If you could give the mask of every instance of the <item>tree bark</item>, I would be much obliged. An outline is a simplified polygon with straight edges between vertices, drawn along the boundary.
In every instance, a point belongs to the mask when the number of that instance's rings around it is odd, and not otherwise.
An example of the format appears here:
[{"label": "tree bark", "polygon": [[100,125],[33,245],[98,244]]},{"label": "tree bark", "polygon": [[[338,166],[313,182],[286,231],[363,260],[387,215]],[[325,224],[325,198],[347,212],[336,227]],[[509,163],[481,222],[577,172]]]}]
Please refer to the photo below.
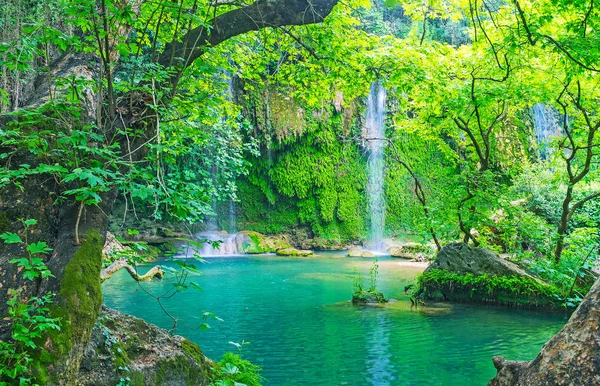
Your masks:
[{"label": "tree bark", "polygon": [[508,361],[501,357],[493,357],[494,365],[498,371],[497,375],[489,382],[489,386],[527,386],[566,385],[579,386],[600,384],[600,278],[596,282],[562,330],[546,343],[536,358],[530,362]]}]

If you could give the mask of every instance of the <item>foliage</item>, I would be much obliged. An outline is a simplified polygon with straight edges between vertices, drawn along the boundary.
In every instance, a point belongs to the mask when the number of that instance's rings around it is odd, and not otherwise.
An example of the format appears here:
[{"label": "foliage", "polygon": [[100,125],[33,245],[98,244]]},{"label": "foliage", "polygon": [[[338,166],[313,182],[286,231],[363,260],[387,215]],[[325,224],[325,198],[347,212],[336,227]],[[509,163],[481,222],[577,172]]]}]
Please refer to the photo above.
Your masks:
[{"label": "foliage", "polygon": [[387,302],[387,300],[381,292],[377,291],[376,284],[379,266],[377,258],[376,258],[369,270],[369,289],[364,289],[364,281],[360,272],[355,267],[353,279],[353,285],[352,304],[383,303]]},{"label": "foliage", "polygon": [[262,368],[242,358],[242,348],[244,344],[248,344],[248,342],[237,343],[229,342],[238,348],[238,353],[226,352],[213,369],[214,371],[211,381],[211,386],[261,386],[263,378],[259,373]]},{"label": "foliage", "polygon": [[[8,301],[8,316],[11,322],[10,329],[10,341],[0,341],[0,384],[9,381],[24,385],[36,384],[36,374],[32,371],[36,366],[37,355],[42,337],[51,330],[60,330],[60,319],[52,317],[49,307],[52,303],[53,294],[49,292],[40,297],[32,296],[24,300],[21,294],[22,290],[10,289]],[[31,228],[37,224],[37,220],[30,219],[21,221],[24,228],[24,240],[16,233],[6,232],[0,235],[4,243],[22,245],[27,252],[27,257],[12,259],[11,263],[16,264],[23,269],[23,276],[25,280],[32,282],[51,275],[43,260],[46,255],[52,250],[43,242],[29,243],[28,238]]]},{"label": "foliage", "polygon": [[533,278],[521,276],[514,277],[489,275],[485,274],[475,275],[469,273],[462,275],[437,269],[431,269],[424,272],[418,278],[418,296],[440,300],[467,300],[525,306],[537,305],[551,308],[565,306],[565,293],[553,286],[538,281]]}]

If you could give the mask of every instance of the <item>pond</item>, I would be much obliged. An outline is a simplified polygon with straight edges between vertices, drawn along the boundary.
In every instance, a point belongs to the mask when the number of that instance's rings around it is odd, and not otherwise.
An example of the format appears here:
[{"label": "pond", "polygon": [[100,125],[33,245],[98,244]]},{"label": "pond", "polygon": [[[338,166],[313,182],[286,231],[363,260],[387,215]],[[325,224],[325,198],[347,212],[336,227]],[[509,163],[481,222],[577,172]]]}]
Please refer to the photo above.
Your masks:
[{"label": "pond", "polygon": [[[181,319],[176,332],[199,344],[208,357],[218,360],[224,352],[238,350],[229,342],[244,343],[242,356],[261,366],[266,385],[485,385],[496,373],[491,360],[493,355],[502,355],[509,359],[532,360],[544,343],[562,327],[567,319],[566,315],[511,309],[460,304],[439,304],[413,308],[404,292],[404,286],[415,281],[415,277],[423,268],[386,257],[380,257],[377,287],[387,297],[399,300],[385,307],[354,307],[348,301],[351,296],[355,271],[360,272],[367,286],[372,259],[344,257],[341,253],[327,253],[315,258],[290,258],[267,255],[207,258],[205,264],[197,264],[203,275],[191,277],[204,291],[189,290],[179,293],[164,303],[167,310]],[[165,328],[171,328],[172,322],[160,309],[155,300],[147,294],[123,270],[103,284],[106,305],[141,318]],[[149,291],[156,294],[165,292],[174,282],[166,280],[141,284]],[[195,329],[201,324],[203,311],[210,311],[223,320],[208,319],[209,330]],[[162,261],[157,263],[172,266],[172,262]]]}]

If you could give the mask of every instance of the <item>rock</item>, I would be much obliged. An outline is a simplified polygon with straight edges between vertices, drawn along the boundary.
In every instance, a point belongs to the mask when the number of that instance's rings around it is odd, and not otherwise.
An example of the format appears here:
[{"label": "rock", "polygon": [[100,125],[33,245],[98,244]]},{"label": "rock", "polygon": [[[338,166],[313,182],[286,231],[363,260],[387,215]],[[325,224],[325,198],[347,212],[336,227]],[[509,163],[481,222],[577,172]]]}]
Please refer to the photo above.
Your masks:
[{"label": "rock", "polygon": [[370,258],[375,257],[375,254],[369,251],[364,250],[361,248],[352,248],[348,251],[347,256],[350,257],[361,257]]},{"label": "rock", "polygon": [[481,248],[475,248],[462,243],[449,243],[442,248],[433,262],[423,273],[419,279],[419,287],[415,294],[418,298],[427,300],[444,301],[476,302],[493,304],[530,307],[557,308],[562,306],[560,299],[555,296],[559,291],[546,283],[530,275],[513,263],[502,259],[497,253]]},{"label": "rock", "polygon": [[300,250],[293,248],[285,248],[281,249],[278,249],[276,252],[277,255],[282,256],[296,256],[300,257],[313,256],[314,252],[310,250]]},{"label": "rock", "polygon": [[348,249],[348,245],[344,244],[339,240],[334,239],[334,240],[319,238],[321,237],[317,237],[313,239],[307,239],[303,241],[300,245],[302,249],[308,249],[326,251],[335,251],[344,250]]},{"label": "rock", "polygon": [[116,254],[123,251],[129,249],[129,247],[124,246],[116,237],[113,233],[107,232],[104,246],[102,252],[103,258],[107,260],[114,260]]},{"label": "rock", "polygon": [[422,253],[417,253],[414,258],[411,259],[411,262],[429,262],[429,260],[427,256],[426,256]]},{"label": "rock", "polygon": [[388,301],[381,292],[374,290],[361,290],[353,293],[352,298],[352,304],[359,305],[375,305],[385,303]]},{"label": "rock", "polygon": [[408,259],[414,259],[419,255],[426,258],[425,261],[428,261],[428,257],[433,256],[434,250],[429,246],[416,243],[408,243],[400,246],[392,247],[388,250],[392,257]]},{"label": "rock", "polygon": [[275,252],[279,249],[283,249],[292,248],[289,238],[285,235],[270,236],[266,236],[254,231],[243,231],[238,233],[242,246],[239,250],[243,251],[243,253],[253,254],[270,253]]},{"label": "rock", "polygon": [[103,306],[98,321],[93,329],[91,338],[85,349],[76,384],[81,385],[111,386],[119,383],[120,378],[130,377],[130,385],[208,385],[213,364],[202,352],[196,344],[180,336],[170,336],[167,331],[142,320]]},{"label": "rock", "polygon": [[531,276],[512,262],[502,259],[496,252],[482,248],[471,247],[463,243],[448,243],[438,253],[434,261],[428,269],[438,269],[463,275],[469,273],[476,275],[486,274],[496,276]]},{"label": "rock", "polygon": [[546,343],[536,358],[532,362],[509,361],[501,357],[493,357],[493,363],[499,373],[489,382],[488,386],[532,386],[561,385],[584,386],[600,385],[600,280],[597,280],[562,330],[557,333],[550,341]]}]

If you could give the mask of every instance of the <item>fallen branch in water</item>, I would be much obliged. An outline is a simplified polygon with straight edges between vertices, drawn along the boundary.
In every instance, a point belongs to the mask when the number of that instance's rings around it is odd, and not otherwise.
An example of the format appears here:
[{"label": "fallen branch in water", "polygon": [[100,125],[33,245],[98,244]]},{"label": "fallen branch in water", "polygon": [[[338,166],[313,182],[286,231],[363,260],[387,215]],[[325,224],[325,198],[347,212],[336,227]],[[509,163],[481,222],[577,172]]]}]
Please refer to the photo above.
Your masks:
[{"label": "fallen branch in water", "polygon": [[139,275],[135,268],[128,263],[126,259],[119,259],[114,262],[109,266],[103,269],[100,274],[101,281],[103,282],[112,277],[115,273],[121,269],[126,269],[132,278],[137,281],[145,281],[151,279],[155,277],[161,280],[164,275],[164,272],[160,266],[155,266],[151,269],[144,275]]}]

